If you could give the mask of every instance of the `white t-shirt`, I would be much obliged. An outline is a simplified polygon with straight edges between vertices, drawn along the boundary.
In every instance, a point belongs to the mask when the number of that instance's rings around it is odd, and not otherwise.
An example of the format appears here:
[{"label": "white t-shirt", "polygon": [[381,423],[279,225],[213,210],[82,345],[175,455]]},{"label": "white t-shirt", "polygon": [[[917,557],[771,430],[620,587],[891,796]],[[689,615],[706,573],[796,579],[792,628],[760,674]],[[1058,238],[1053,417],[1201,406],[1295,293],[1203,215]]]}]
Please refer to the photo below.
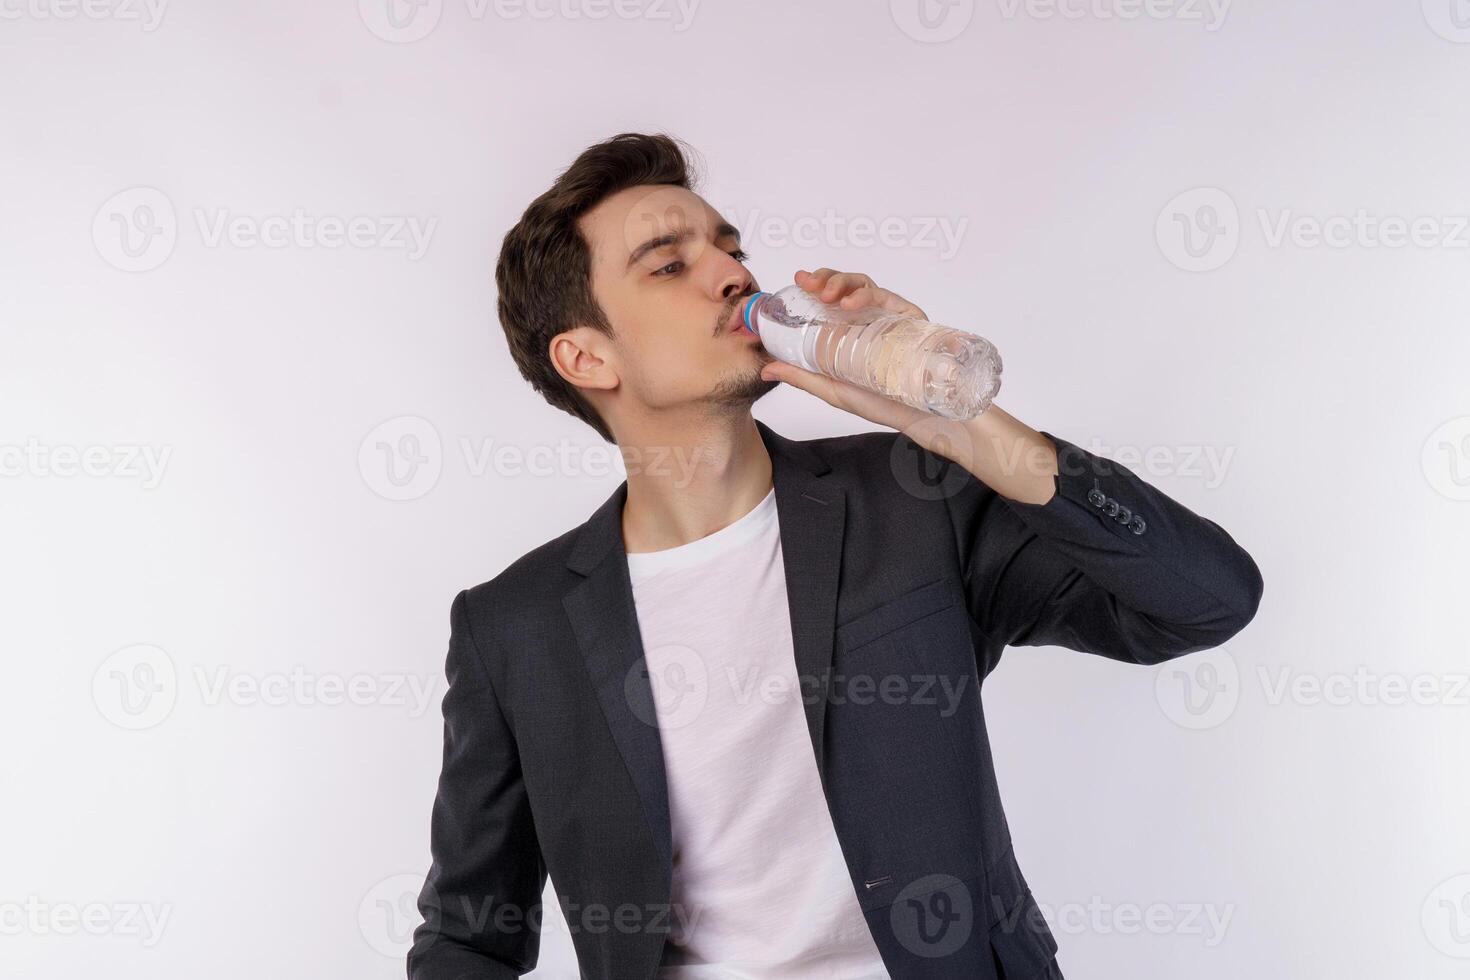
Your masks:
[{"label": "white t-shirt", "polygon": [[750,513],[713,534],[673,549],[627,555],[636,609],[657,715],[668,784],[673,854],[671,934],[658,977],[682,980],[884,980],[888,977],[857,900],[820,783],[796,672],[774,488]]}]

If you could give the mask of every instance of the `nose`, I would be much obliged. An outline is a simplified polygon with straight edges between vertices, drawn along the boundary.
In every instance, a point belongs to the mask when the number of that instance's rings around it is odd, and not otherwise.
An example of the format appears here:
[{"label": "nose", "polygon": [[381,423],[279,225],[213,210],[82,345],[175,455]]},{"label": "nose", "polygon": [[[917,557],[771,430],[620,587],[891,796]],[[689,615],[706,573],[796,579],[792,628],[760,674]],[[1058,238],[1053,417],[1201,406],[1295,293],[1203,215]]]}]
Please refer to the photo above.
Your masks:
[{"label": "nose", "polygon": [[744,295],[751,290],[753,283],[753,278],[743,266],[735,262],[735,267],[721,279],[719,293],[720,297],[727,302],[736,297]]}]

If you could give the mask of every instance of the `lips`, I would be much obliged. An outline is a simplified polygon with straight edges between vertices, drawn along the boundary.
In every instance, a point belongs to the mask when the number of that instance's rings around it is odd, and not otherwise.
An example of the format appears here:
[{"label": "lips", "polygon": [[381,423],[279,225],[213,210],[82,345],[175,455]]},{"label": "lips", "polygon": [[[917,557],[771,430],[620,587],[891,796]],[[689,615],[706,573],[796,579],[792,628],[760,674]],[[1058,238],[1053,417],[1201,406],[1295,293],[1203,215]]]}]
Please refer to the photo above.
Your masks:
[{"label": "lips", "polygon": [[758,339],[758,334],[746,327],[744,316],[745,311],[754,296],[760,295],[758,291],[753,291],[740,295],[732,309],[721,318],[717,325],[716,335],[732,333],[740,333]]},{"label": "lips", "polygon": [[726,318],[724,328],[725,332],[734,332],[744,329],[743,311],[743,307],[748,297],[743,297],[740,303],[735,306],[730,315]]}]

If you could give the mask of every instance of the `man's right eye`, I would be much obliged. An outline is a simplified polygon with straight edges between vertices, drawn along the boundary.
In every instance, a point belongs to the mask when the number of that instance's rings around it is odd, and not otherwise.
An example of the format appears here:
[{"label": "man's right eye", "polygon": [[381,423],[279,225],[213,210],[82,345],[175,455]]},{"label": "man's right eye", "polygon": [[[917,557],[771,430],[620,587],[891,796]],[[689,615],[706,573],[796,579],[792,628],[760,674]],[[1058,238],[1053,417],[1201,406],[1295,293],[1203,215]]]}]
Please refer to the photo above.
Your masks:
[{"label": "man's right eye", "polygon": [[[658,276],[675,274],[684,264],[680,261],[674,261],[661,268],[654,271],[653,275]],[[671,273],[669,270],[675,270]]]}]

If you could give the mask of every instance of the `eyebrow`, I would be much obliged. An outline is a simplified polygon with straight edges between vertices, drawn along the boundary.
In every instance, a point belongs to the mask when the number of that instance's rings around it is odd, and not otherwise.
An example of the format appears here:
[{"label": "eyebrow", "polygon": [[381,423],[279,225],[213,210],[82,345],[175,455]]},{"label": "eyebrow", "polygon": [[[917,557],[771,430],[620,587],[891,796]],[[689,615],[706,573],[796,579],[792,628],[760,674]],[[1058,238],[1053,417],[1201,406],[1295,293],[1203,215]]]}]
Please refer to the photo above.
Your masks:
[{"label": "eyebrow", "polygon": [[[625,273],[648,254],[659,249],[677,245],[693,237],[695,231],[687,228],[677,232],[673,232],[650,239],[633,249],[625,267]],[[715,239],[733,237],[738,245],[740,241],[740,234],[737,228],[727,222],[722,221],[715,226]]]}]

